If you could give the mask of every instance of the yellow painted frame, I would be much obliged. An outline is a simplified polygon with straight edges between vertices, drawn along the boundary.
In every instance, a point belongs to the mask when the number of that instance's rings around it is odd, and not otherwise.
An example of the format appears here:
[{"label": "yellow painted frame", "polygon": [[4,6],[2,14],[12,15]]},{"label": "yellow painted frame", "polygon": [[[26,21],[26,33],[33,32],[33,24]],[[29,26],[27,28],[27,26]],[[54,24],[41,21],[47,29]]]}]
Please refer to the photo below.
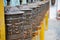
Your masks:
[{"label": "yellow painted frame", "polygon": [[5,1],[1,0],[0,1],[0,40],[6,40],[5,37],[5,27],[4,16],[4,3],[3,2]]},{"label": "yellow painted frame", "polygon": [[40,36],[40,40],[44,40],[44,32],[45,34],[44,25],[44,20],[43,20],[40,25],[41,27]]},{"label": "yellow painted frame", "polygon": [[48,30],[48,23],[49,15],[49,11],[47,11],[45,17],[45,26],[46,24],[45,29]]}]

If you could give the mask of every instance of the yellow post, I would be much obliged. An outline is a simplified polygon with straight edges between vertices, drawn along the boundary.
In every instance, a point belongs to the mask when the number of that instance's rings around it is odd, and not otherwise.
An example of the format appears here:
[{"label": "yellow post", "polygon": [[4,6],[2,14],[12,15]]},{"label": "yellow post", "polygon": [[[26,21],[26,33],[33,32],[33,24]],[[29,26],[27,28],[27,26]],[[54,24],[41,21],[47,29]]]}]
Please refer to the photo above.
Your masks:
[{"label": "yellow post", "polygon": [[48,15],[49,11],[48,10],[45,16],[45,22],[46,28],[44,29],[48,30],[48,19],[49,15],[48,17],[49,13]]},{"label": "yellow post", "polygon": [[40,36],[40,40],[44,40],[44,21],[42,21],[40,25],[41,27]]},{"label": "yellow post", "polygon": [[4,7],[3,2],[5,1],[1,0],[0,1],[0,40],[5,40],[5,27],[4,22],[5,24],[4,19]]}]

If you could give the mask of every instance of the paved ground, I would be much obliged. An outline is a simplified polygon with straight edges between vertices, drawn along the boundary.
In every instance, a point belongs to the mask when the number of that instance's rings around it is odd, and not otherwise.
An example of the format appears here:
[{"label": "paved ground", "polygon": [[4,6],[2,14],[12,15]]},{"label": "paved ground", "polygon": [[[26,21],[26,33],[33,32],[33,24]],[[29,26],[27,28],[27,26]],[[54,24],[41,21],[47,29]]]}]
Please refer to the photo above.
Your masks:
[{"label": "paved ground", "polygon": [[[55,5],[56,6],[51,6],[50,9],[50,13],[49,26],[49,30],[45,32],[45,40],[60,40],[60,21],[55,19],[56,17],[56,10],[57,6]],[[59,5],[57,10],[59,10],[60,8],[60,0],[58,0],[58,5]],[[56,3],[57,5],[57,2]]]},{"label": "paved ground", "polygon": [[58,21],[55,19],[50,19],[49,22],[49,30],[45,32],[45,40],[60,40],[60,21]]}]

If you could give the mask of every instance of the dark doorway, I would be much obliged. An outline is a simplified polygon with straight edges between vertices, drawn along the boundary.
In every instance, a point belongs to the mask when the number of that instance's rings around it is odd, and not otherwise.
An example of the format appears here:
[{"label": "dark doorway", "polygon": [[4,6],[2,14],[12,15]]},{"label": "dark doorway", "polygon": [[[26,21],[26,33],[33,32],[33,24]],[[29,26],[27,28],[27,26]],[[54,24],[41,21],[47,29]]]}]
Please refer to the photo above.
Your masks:
[{"label": "dark doorway", "polygon": [[7,0],[7,5],[10,5],[10,0]]},{"label": "dark doorway", "polygon": [[27,3],[30,1],[26,0]]},{"label": "dark doorway", "polygon": [[20,6],[22,4],[22,0],[20,0]]},{"label": "dark doorway", "polygon": [[55,4],[55,0],[51,0],[51,5],[54,6]]}]

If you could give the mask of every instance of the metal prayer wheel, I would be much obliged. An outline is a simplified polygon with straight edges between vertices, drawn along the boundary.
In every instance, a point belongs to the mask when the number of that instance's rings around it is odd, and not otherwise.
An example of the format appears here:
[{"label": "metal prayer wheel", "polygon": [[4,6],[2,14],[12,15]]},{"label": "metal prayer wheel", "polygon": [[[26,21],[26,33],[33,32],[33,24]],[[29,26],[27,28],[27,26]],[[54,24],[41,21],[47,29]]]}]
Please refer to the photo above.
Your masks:
[{"label": "metal prayer wheel", "polygon": [[[21,22],[23,21],[19,20],[23,17],[24,12],[22,11],[17,11],[19,12],[15,11],[17,12],[11,12],[5,13],[5,20],[6,28],[7,34],[6,32],[7,38],[7,40],[20,40],[21,38],[22,27],[23,27],[22,23]],[[22,20],[23,20],[23,19],[22,18]]]}]

